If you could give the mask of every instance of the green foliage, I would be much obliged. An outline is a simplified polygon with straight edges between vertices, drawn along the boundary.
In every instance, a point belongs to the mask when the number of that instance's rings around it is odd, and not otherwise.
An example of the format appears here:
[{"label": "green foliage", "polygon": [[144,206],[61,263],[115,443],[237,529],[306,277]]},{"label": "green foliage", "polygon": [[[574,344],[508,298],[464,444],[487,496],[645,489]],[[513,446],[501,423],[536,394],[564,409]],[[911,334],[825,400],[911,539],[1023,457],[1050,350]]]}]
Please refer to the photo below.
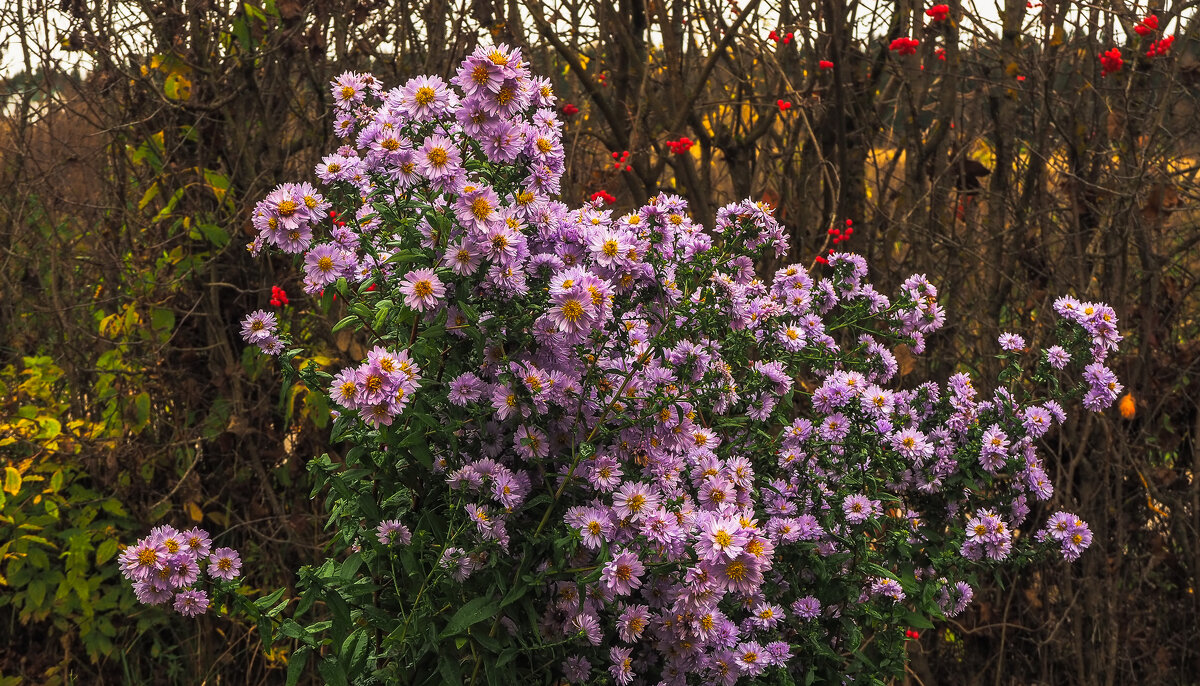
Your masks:
[{"label": "green foliage", "polygon": [[47,357],[26,357],[20,370],[10,365],[0,371],[0,392],[15,408],[0,426],[0,448],[4,453],[4,480],[0,500],[0,607],[0,612],[11,613],[21,625],[46,624],[55,635],[81,643],[88,658],[94,662],[110,655],[119,626],[136,604],[131,591],[121,582],[115,562],[119,535],[134,524],[121,501],[96,491],[77,461],[83,444],[103,433],[101,425],[68,417],[65,403],[58,401],[62,371]]}]

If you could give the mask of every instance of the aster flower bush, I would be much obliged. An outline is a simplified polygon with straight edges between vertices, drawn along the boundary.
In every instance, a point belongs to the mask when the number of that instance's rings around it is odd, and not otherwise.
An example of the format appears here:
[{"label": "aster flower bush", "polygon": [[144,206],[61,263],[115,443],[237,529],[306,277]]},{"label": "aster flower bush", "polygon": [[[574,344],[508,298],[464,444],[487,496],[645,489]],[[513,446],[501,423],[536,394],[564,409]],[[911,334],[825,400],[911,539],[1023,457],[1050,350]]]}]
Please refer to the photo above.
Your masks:
[{"label": "aster flower bush", "polygon": [[296,606],[277,594],[247,609],[268,637],[296,640],[289,676],[296,680],[310,657],[329,683],[724,683],[872,683],[902,674],[908,630],[963,611],[979,578],[997,565],[1023,565],[1046,553],[1075,559],[1091,540],[1087,525],[1069,512],[1038,520],[1054,493],[1036,442],[1066,416],[1062,402],[1081,397],[1089,411],[1108,407],[1122,389],[1104,362],[1120,339],[1111,307],[1061,298],[1055,347],[1031,353],[1020,335],[1007,333],[998,344],[1006,366],[994,391],[981,394],[966,373],[904,389],[893,349],[902,343],[918,355],[945,319],[934,284],[915,274],[891,297],[872,287],[863,258],[835,251],[817,276],[798,263],[760,279],[755,261],[789,254],[786,234],[765,206],[747,201],[721,208],[712,231],[692,220],[682,199],[663,194],[633,212],[617,216],[598,200],[573,209],[555,199],[565,159],[550,83],[530,74],[518,51],[502,45],[477,49],[449,81],[423,75],[389,91],[371,75],[347,73],[332,84],[337,131],[347,142],[316,167],[321,187],[284,183],[256,207],[254,253],[269,249],[294,255],[308,293],[346,308],[334,330],[352,328],[371,342],[367,358],[335,373],[291,364],[296,354],[272,317],[256,311],[242,325],[246,340],[275,355],[291,378],[328,392],[337,409],[331,440],[339,448],[310,462],[333,534],[328,560],[300,570]]}]

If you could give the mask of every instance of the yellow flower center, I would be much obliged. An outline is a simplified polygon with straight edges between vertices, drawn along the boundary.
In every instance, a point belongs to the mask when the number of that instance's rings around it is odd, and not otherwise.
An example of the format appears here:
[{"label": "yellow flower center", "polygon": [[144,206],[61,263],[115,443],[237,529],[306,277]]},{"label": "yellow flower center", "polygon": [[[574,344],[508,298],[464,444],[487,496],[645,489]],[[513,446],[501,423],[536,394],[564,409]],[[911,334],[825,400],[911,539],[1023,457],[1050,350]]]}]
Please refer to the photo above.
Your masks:
[{"label": "yellow flower center", "polygon": [[739,560],[735,560],[728,565],[725,571],[728,578],[734,581],[740,581],[744,579],[749,575],[745,563]]},{"label": "yellow flower center", "polygon": [[158,556],[155,550],[147,548],[139,551],[137,558],[137,562],[139,566],[149,566],[154,564],[157,562]]},{"label": "yellow flower center", "polygon": [[472,215],[479,220],[485,220],[491,215],[493,208],[491,203],[485,197],[478,197],[472,201],[470,208]]},{"label": "yellow flower center", "polygon": [[413,291],[416,296],[422,298],[432,297],[434,291],[431,282],[427,280],[422,280],[415,283],[413,287]]},{"label": "yellow flower center", "polygon": [[436,96],[435,90],[427,86],[424,86],[417,89],[414,95],[414,99],[417,104],[421,106],[426,106],[430,104],[435,100]]},{"label": "yellow flower center", "polygon": [[332,270],[334,265],[333,260],[329,257],[326,256],[319,259],[316,266],[320,271],[324,272],[328,272]]},{"label": "yellow flower center", "polygon": [[298,208],[297,204],[294,200],[288,199],[280,201],[277,207],[278,214],[285,217],[293,215]]},{"label": "yellow flower center", "polygon": [[448,162],[449,158],[448,154],[442,147],[435,147],[428,152],[428,159],[431,164],[437,167],[445,166]]},{"label": "yellow flower center", "polygon": [[732,542],[732,537],[727,531],[720,530],[715,533],[714,540],[720,547],[728,547]]},{"label": "yellow flower center", "polygon": [[565,302],[562,306],[562,313],[564,318],[569,322],[574,323],[580,320],[584,314],[584,310],[579,301],[571,299]]}]

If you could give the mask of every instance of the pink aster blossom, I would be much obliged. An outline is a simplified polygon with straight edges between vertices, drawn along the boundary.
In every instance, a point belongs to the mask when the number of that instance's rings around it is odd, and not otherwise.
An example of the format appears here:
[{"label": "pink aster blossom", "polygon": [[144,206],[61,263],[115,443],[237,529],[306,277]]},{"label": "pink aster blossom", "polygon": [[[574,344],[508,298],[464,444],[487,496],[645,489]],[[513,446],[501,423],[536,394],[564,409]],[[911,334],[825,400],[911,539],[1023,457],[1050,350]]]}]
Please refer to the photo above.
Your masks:
[{"label": "pink aster blossom", "polygon": [[445,295],[445,287],[438,278],[433,270],[428,268],[410,271],[404,277],[399,289],[405,296],[405,304],[419,312],[421,312],[434,308]]}]

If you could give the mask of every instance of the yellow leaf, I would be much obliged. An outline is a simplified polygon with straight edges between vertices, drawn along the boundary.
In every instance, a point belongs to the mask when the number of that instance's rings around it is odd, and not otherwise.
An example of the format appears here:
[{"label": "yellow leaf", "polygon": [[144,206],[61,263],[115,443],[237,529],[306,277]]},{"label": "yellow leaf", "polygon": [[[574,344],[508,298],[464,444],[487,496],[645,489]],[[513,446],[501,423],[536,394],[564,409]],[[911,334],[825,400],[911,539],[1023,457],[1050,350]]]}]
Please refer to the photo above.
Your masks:
[{"label": "yellow leaf", "polygon": [[175,100],[186,100],[190,97],[192,82],[182,74],[177,72],[168,75],[164,82],[164,92],[168,98]]},{"label": "yellow leaf", "polygon": [[1061,27],[1055,26],[1051,39],[1049,42],[1049,46],[1058,46],[1063,44],[1065,39],[1064,33]]},{"label": "yellow leaf", "polygon": [[200,507],[194,502],[190,501],[185,504],[185,509],[188,515],[191,520],[198,523],[202,520],[204,515]]},{"label": "yellow leaf", "polygon": [[21,473],[16,469],[12,467],[6,467],[4,480],[3,491],[11,494],[15,496],[19,493],[22,481]]}]

